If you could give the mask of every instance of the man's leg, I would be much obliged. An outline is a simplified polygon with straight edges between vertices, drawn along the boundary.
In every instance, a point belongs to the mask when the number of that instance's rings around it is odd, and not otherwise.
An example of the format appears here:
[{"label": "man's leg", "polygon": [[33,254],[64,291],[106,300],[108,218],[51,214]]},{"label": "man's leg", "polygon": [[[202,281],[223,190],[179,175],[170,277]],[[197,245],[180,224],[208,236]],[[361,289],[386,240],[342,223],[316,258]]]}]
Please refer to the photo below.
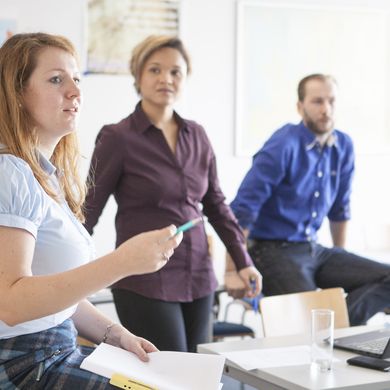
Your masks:
[{"label": "man's leg", "polygon": [[322,288],[341,287],[348,293],[347,300],[350,321],[351,325],[356,325],[365,324],[368,319],[378,312],[390,306],[390,265],[370,260],[351,253],[339,248],[325,248],[317,245],[317,256],[322,264],[319,268],[316,274],[316,282],[318,286]]},{"label": "man's leg", "polygon": [[249,252],[256,266],[263,276],[263,291],[264,295],[275,295],[305,291],[315,290],[316,286],[314,277],[317,266],[315,257],[313,255],[312,246],[308,243],[293,243],[272,241],[254,240],[249,249]]}]

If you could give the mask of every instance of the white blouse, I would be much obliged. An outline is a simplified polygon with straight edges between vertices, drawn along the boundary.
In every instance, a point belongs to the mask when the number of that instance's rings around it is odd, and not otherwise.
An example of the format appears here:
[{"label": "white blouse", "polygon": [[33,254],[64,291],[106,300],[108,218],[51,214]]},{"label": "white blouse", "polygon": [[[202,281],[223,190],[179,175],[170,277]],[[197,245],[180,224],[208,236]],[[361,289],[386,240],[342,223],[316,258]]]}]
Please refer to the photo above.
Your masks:
[{"label": "white blouse", "polygon": [[[95,252],[92,240],[89,234],[71,211],[65,201],[58,203],[47,195],[34,176],[29,166],[24,160],[8,154],[0,154],[0,225],[23,229],[33,235],[36,241],[32,264],[32,275],[44,275],[62,272],[82,265],[95,258]],[[77,304],[60,312],[13,326],[9,326],[0,320],[0,338],[7,338],[41,331],[60,324],[75,313]],[[40,161],[42,167],[49,175],[54,189],[59,189],[56,173],[56,168],[41,154]],[[62,291],[58,291],[59,296]]]}]

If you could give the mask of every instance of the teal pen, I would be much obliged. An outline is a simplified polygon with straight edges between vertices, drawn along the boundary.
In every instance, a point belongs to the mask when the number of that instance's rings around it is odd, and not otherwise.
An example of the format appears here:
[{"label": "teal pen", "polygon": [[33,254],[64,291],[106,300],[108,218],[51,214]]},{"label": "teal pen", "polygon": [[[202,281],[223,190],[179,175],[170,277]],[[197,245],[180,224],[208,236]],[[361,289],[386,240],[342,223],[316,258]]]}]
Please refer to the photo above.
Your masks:
[{"label": "teal pen", "polygon": [[176,232],[175,235],[176,235],[181,232],[184,232],[195,226],[197,224],[203,220],[202,216],[197,218],[193,219],[178,227]]}]

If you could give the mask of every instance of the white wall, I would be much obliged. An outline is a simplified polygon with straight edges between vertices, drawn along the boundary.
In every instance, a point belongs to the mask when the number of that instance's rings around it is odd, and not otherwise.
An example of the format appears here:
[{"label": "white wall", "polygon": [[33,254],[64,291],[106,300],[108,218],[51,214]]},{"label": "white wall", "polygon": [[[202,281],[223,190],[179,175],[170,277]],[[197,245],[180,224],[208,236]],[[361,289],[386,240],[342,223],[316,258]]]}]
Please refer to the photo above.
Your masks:
[{"label": "white wall", "polygon": [[[181,35],[189,50],[193,61],[193,74],[189,81],[186,93],[178,107],[178,111],[185,117],[194,119],[204,125],[214,146],[217,157],[221,185],[229,201],[233,198],[243,176],[250,165],[250,158],[239,158],[234,156],[234,112],[235,48],[235,0],[183,0],[181,14]],[[386,155],[358,155],[357,160],[357,171],[354,189],[353,202],[354,219],[351,227],[350,242],[352,248],[358,251],[365,252],[374,249],[367,244],[367,237],[381,242],[377,243],[376,248],[385,246],[383,242],[389,242],[390,210],[389,204],[390,192],[387,169],[390,165],[390,157]],[[81,169],[86,172],[96,135],[103,124],[115,122],[128,115],[135,105],[137,98],[133,90],[131,76],[116,76],[88,75],[83,78],[84,105],[80,129],[81,147],[86,158]],[[18,31],[43,31],[62,34],[72,39],[84,58],[85,52],[84,13],[86,0],[0,0],[0,17],[16,17],[18,21]],[[111,200],[96,229],[94,237],[99,253],[103,254],[113,248],[115,239],[114,224],[115,206]],[[219,260],[216,265],[218,277],[222,275],[223,264],[221,260],[223,256],[221,244],[217,243],[216,250]],[[363,6],[371,4],[371,0],[350,1],[344,0],[344,3],[359,4]],[[378,237],[374,229],[366,228],[374,225],[383,226]],[[301,3],[316,3],[318,0],[306,0]],[[327,233],[322,233],[323,240],[328,241]],[[384,4],[387,2],[378,0],[376,4]]]}]

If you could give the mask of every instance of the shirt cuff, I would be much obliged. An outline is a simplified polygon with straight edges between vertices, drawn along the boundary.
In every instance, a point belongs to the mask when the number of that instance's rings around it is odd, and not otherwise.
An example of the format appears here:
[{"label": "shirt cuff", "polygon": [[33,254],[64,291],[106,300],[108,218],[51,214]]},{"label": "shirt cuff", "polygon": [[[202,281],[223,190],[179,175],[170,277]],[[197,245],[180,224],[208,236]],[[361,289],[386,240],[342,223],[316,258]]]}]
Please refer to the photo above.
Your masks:
[{"label": "shirt cuff", "polygon": [[244,244],[243,244],[238,243],[231,246],[229,246],[228,251],[234,262],[236,267],[237,271],[239,271],[244,268],[251,266],[253,266],[253,262],[246,249]]},{"label": "shirt cuff", "polygon": [[36,240],[38,228],[37,227],[33,222],[23,217],[9,214],[0,214],[0,225],[3,226],[23,229],[27,231],[34,236]]},{"label": "shirt cuff", "polygon": [[349,214],[345,214],[341,215],[337,215],[333,216],[329,215],[328,216],[329,221],[337,222],[341,222],[350,220],[351,219],[351,215]]}]

